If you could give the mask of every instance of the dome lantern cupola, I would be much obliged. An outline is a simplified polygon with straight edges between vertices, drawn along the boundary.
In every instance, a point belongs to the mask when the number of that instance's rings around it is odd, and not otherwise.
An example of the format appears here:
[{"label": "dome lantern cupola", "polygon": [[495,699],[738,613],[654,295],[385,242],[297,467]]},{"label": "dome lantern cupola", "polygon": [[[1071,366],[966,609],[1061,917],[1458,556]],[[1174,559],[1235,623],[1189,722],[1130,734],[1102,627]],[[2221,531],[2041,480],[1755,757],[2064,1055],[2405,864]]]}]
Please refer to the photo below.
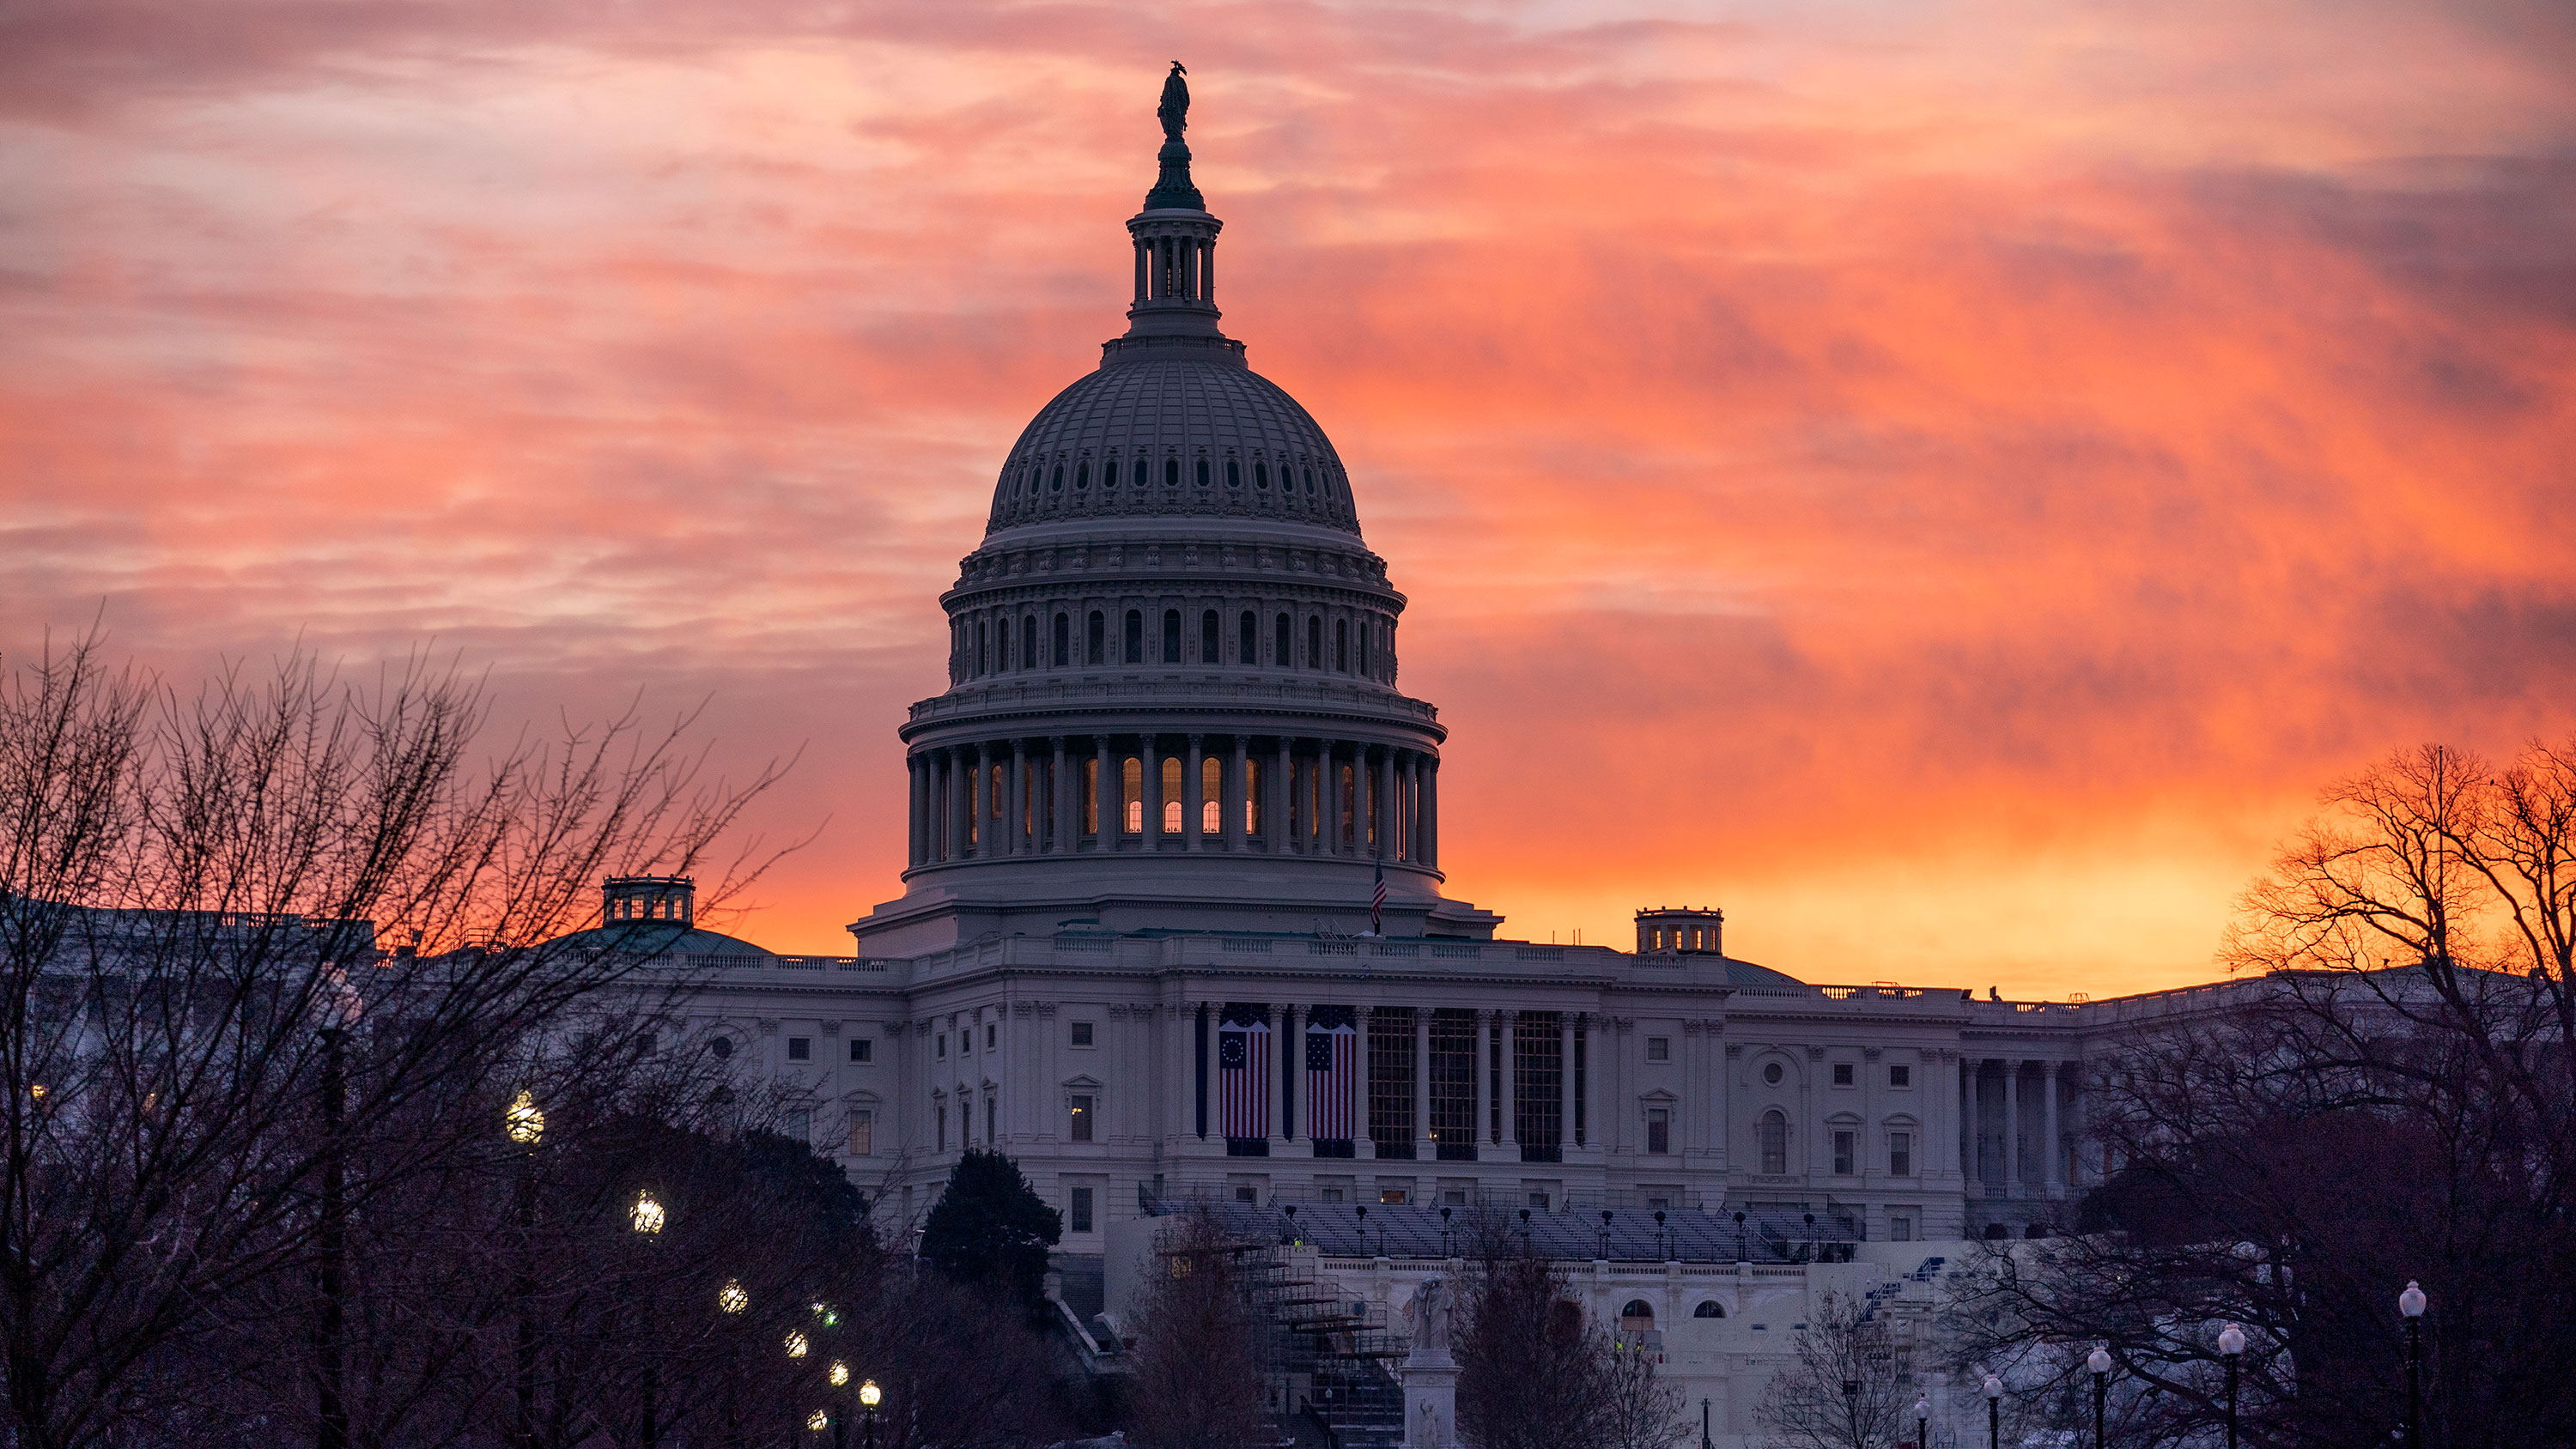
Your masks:
[{"label": "dome lantern cupola", "polygon": [[1134,283],[1127,334],[1104,345],[1104,364],[1186,354],[1244,366],[1244,346],[1223,336],[1214,299],[1214,247],[1223,222],[1208,213],[1189,172],[1191,156],[1183,137],[1190,100],[1183,66],[1175,60],[1156,112],[1164,131],[1157,182],[1147,194],[1142,211],[1127,222],[1134,255]]}]

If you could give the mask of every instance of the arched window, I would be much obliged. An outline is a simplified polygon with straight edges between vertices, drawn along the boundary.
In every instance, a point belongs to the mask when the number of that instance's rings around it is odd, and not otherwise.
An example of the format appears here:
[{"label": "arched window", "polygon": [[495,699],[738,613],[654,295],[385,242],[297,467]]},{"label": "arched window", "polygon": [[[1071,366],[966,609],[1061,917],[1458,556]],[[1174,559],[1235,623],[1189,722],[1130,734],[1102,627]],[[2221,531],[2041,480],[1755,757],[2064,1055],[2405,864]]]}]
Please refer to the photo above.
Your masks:
[{"label": "arched window", "polygon": [[1371,639],[1374,629],[1372,620],[1367,617],[1362,617],[1358,632],[1359,660],[1359,672],[1363,677],[1371,675]]},{"label": "arched window", "polygon": [[1198,486],[1205,487],[1211,482],[1209,463],[1205,457],[1200,457],[1195,462],[1195,480]]},{"label": "arched window", "polygon": [[1247,667],[1257,664],[1258,644],[1257,616],[1248,610],[1241,613],[1239,627],[1239,649],[1238,664]]},{"label": "arched window", "polygon": [[1024,616],[1022,634],[1021,668],[1035,668],[1040,661],[1038,623],[1034,615]]},{"label": "arched window", "polygon": [[1067,667],[1070,663],[1070,621],[1067,613],[1059,612],[1054,615],[1053,628],[1053,664],[1058,667]]},{"label": "arched window", "polygon": [[1315,494],[1316,488],[1313,470],[1309,467],[1303,470],[1304,474],[1305,492],[1310,496]]},{"label": "arched window", "polygon": [[1162,833],[1169,835],[1181,834],[1183,827],[1183,809],[1181,801],[1183,774],[1182,762],[1178,757],[1168,756],[1162,758],[1160,770],[1162,801]]},{"label": "arched window", "polygon": [[990,817],[997,820],[1004,818],[1008,791],[1006,780],[1006,766],[996,763],[990,766],[990,778],[987,793]]},{"label": "arched window", "polygon": [[1168,487],[1177,487],[1180,482],[1181,465],[1177,457],[1166,459],[1164,483]]},{"label": "arched window", "polygon": [[1104,462],[1102,469],[1102,485],[1105,491],[1118,487],[1120,467],[1114,449]]},{"label": "arched window", "polygon": [[1223,767],[1221,762],[1214,754],[1203,756],[1201,770],[1201,792],[1202,796],[1201,829],[1203,835],[1214,836],[1222,832]]},{"label": "arched window", "polygon": [[1350,630],[1348,620],[1336,620],[1334,625],[1335,645],[1334,658],[1336,671],[1346,673],[1350,672]]},{"label": "arched window", "polygon": [[1088,613],[1086,661],[1092,665],[1100,665],[1106,662],[1105,653],[1105,619],[1102,612],[1095,610]]},{"label": "arched window", "polygon": [[1099,788],[1100,762],[1096,757],[1082,761],[1082,828],[1085,834],[1097,835],[1100,830],[1100,813]]},{"label": "arched window", "polygon": [[1226,479],[1229,487],[1239,488],[1241,484],[1241,477],[1237,460],[1229,458],[1226,463]]},{"label": "arched window", "polygon": [[1266,463],[1256,461],[1254,469],[1255,485],[1257,490],[1266,490],[1269,486],[1269,475]]},{"label": "arched window", "polygon": [[1131,609],[1126,612],[1125,621],[1124,662],[1131,664],[1143,663],[1143,616],[1140,611]]},{"label": "arched window", "polygon": [[1210,609],[1203,612],[1200,634],[1201,662],[1207,664],[1216,664],[1220,662],[1221,646],[1221,627],[1219,614],[1216,610]]},{"label": "arched window", "polygon": [[1274,666],[1285,669],[1292,667],[1292,638],[1290,615],[1281,612],[1275,619],[1275,656],[1272,662]]},{"label": "arched window", "polygon": [[1133,485],[1142,489],[1149,483],[1149,463],[1147,458],[1140,454],[1135,460],[1133,466]]},{"label": "arched window", "polygon": [[1182,661],[1181,615],[1177,609],[1167,609],[1163,614],[1162,635],[1162,658],[1165,663],[1176,664]]},{"label": "arched window", "polygon": [[1080,463],[1077,468],[1075,484],[1077,490],[1087,490],[1089,484],[1090,466],[1087,460]]},{"label": "arched window", "polygon": [[1323,640],[1323,622],[1320,615],[1311,615],[1308,622],[1307,667],[1317,669],[1325,668]]},{"label": "arched window", "polygon": [[1724,1319],[1726,1315],[1722,1305],[1714,1300],[1704,1300],[1695,1307],[1693,1314],[1695,1319]]},{"label": "arched window", "polygon": [[1143,833],[1142,768],[1139,758],[1130,755],[1123,760],[1122,773],[1123,829],[1126,834],[1139,835]]},{"label": "arched window", "polygon": [[1064,481],[1064,470],[1062,464],[1058,463],[1052,470],[1050,491],[1061,492]]},{"label": "arched window", "polygon": [[1762,1172],[1767,1175],[1779,1175],[1787,1172],[1787,1120],[1783,1113],[1775,1109],[1762,1116],[1759,1125],[1759,1147]]},{"label": "arched window", "polygon": [[1629,1300],[1621,1310],[1620,1329],[1624,1332],[1650,1331],[1654,1325],[1654,1316],[1650,1302],[1640,1298]]},{"label": "arched window", "polygon": [[1261,763],[1258,759],[1247,757],[1244,764],[1244,828],[1247,836],[1258,836],[1260,831]]},{"label": "arched window", "polygon": [[986,622],[979,620],[976,626],[976,673],[980,675],[990,671],[990,628]]}]

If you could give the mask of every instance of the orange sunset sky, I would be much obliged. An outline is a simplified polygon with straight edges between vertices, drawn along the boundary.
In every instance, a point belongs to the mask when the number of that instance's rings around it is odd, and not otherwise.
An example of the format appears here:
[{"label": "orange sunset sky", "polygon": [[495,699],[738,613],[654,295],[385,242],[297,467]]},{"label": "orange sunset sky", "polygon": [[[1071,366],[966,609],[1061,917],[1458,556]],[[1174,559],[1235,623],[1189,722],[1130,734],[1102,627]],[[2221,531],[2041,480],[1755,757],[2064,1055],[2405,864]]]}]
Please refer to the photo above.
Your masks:
[{"label": "orange sunset sky", "polygon": [[774,841],[820,832],[764,881],[738,931],[781,950],[848,951],[841,925],[900,890],[903,708],[945,686],[939,593],[980,535],[995,472],[1018,428],[1124,327],[1128,217],[1153,176],[1155,94],[1170,58],[1190,65],[1197,177],[1227,227],[1218,269],[1227,330],[1315,414],[1350,464],[1368,540],[1409,595],[1402,686],[1443,709],[1448,891],[1509,916],[1506,934],[1624,944],[1639,904],[1722,904],[1732,952],[1804,977],[2101,995],[2205,979],[2233,897],[2334,775],[2429,737],[2500,751],[2576,725],[2576,8],[2310,0],[1649,4],[320,3],[288,0],[35,0],[0,15],[0,635],[13,659],[103,616],[113,644],[182,679],[305,643],[356,672],[427,643],[489,673],[499,728],[703,701],[717,761],[736,776],[803,751],[757,823]]}]

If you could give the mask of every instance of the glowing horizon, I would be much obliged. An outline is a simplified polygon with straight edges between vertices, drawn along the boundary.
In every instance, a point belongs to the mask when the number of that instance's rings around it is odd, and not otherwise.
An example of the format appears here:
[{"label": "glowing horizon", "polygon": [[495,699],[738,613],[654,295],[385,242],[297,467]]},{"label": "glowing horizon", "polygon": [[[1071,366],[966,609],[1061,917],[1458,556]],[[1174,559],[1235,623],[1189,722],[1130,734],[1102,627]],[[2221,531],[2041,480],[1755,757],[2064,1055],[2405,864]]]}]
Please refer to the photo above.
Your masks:
[{"label": "glowing horizon", "polygon": [[1403,690],[1441,707],[1448,893],[1507,915],[1506,935],[1627,946],[1634,907],[1722,906],[1729,952],[1802,977],[2098,997],[2207,979],[2230,901],[2331,778],[2423,738],[2497,751],[2575,730],[2576,18],[2538,6],[1652,6],[1231,4],[1139,19],[1091,4],[833,11],[765,3],[532,14],[510,6],[186,9],[136,1],[20,20],[0,61],[0,329],[2,649],[104,618],[116,644],[182,678],[305,641],[356,668],[431,641],[490,671],[500,723],[699,703],[731,773],[805,750],[758,823],[773,840],[822,833],[763,882],[739,932],[780,951],[847,952],[846,924],[901,890],[903,708],[944,687],[940,592],[980,535],[994,475],[1019,428],[1123,326],[1127,217],[1153,176],[1155,90],[1173,54],[1191,65],[1197,179],[1226,228],[1218,273],[1226,330],[1319,419],[1349,465],[1367,538],[1406,595]]}]

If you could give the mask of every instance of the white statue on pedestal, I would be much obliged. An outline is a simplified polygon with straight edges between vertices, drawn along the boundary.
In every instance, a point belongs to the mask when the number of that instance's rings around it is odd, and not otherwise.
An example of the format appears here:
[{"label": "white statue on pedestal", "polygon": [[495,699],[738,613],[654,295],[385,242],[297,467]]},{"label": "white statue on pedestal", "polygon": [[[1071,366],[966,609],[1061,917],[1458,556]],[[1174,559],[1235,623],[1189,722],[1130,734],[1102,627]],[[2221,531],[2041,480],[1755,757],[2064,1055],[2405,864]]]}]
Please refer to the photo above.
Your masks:
[{"label": "white statue on pedestal", "polygon": [[1398,1368],[1406,1399],[1405,1449],[1452,1449],[1451,1428],[1455,1418],[1455,1385],[1460,1372],[1451,1353],[1452,1317],[1455,1307],[1455,1290],[1441,1278],[1430,1278],[1414,1291],[1404,1310],[1413,1330],[1410,1352]]}]

